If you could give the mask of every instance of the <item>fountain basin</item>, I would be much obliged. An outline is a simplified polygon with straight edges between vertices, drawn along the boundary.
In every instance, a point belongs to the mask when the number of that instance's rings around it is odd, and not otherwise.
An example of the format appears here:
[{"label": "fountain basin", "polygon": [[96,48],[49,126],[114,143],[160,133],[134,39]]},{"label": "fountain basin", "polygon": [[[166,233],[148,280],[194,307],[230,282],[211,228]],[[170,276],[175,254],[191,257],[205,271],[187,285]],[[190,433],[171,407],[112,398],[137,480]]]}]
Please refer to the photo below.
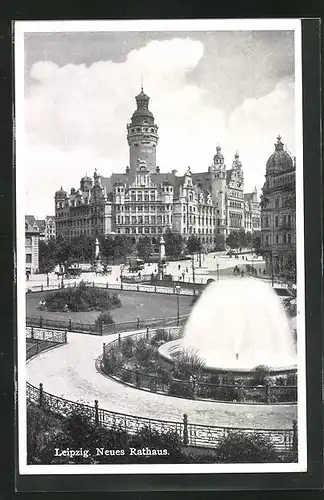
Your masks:
[{"label": "fountain basin", "polygon": [[[182,339],[177,339],[166,343],[159,347],[158,352],[159,358],[162,366],[172,368],[176,360],[176,358],[185,348],[182,343]],[[204,372],[215,374],[219,374],[231,372],[239,376],[249,376],[253,374],[254,366],[248,367],[228,366],[224,367],[210,364],[205,360]],[[285,366],[276,366],[274,367],[267,365],[271,375],[282,375],[296,372],[296,364]]]}]

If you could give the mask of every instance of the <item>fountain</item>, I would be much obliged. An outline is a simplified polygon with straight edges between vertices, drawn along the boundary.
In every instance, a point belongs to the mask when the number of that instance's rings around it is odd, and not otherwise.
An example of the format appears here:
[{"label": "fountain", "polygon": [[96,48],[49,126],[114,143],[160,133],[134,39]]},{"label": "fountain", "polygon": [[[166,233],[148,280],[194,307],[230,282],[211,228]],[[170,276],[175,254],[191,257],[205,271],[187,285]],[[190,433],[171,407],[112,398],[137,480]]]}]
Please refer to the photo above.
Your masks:
[{"label": "fountain", "polygon": [[183,339],[167,342],[159,348],[159,354],[166,363],[173,363],[175,357],[181,350],[186,349],[194,350],[204,360],[207,371],[218,372],[230,371],[243,374],[252,371],[256,367],[262,365],[268,366],[273,374],[296,370],[296,351],[293,339],[292,329],[284,308],[274,290],[266,283],[253,279],[230,279],[222,281],[210,283],[206,288],[194,307],[184,330]]}]

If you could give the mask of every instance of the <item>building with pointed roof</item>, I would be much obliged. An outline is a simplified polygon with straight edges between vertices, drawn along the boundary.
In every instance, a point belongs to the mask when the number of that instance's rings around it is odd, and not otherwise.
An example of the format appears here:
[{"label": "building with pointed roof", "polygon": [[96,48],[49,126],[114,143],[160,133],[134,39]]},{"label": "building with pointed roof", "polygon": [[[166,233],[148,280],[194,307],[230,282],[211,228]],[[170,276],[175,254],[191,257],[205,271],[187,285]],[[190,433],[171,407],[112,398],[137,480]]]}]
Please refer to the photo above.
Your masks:
[{"label": "building with pointed roof", "polygon": [[231,169],[227,171],[221,147],[217,146],[212,165],[201,173],[192,173],[190,167],[183,176],[178,176],[175,169],[170,172],[162,172],[156,161],[156,152],[158,144],[158,128],[153,114],[149,109],[150,98],[145,94],[142,86],[140,94],[136,96],[136,108],[127,127],[127,140],[129,148],[129,163],[124,173],[112,174],[108,177],[104,177],[95,170],[93,178],[86,176],[82,178],[78,189],[72,188],[69,194],[62,188],[55,193],[55,208],[56,232],[69,239],[82,234],[92,236],[114,234],[124,234],[132,238],[134,242],[141,236],[149,236],[157,252],[161,235],[169,229],[188,237],[196,234],[206,251],[216,248],[224,248],[225,238],[233,229],[245,229],[244,220],[246,209],[244,197],[244,181],[243,168],[237,152]]}]

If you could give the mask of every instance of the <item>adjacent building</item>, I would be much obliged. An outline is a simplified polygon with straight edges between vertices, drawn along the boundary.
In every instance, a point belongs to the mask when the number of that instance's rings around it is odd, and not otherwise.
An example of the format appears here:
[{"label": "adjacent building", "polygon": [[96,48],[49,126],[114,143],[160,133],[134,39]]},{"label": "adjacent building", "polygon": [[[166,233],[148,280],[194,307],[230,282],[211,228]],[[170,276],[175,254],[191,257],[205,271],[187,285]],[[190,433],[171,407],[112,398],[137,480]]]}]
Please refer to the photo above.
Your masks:
[{"label": "adjacent building", "polygon": [[86,176],[82,178],[78,189],[72,188],[68,194],[62,187],[55,194],[55,213],[56,235],[60,234],[69,239],[83,234],[91,236],[115,234],[124,234],[132,238],[134,242],[141,236],[148,236],[158,251],[159,237],[169,229],[181,233],[185,238],[196,234],[206,251],[224,247],[226,236],[233,230],[244,229],[246,218],[256,223],[259,208],[256,192],[253,203],[246,203],[244,196],[244,181],[243,168],[237,153],[234,158],[231,169],[227,170],[220,146],[218,146],[211,166],[201,173],[192,173],[189,166],[184,176],[176,176],[176,169],[164,174],[156,163],[156,151],[158,144],[158,128],[153,115],[149,108],[149,98],[142,89],[136,100],[137,106],[127,126],[127,139],[129,147],[129,164],[123,173],[104,177],[95,170],[93,178]]},{"label": "adjacent building", "polygon": [[266,179],[262,190],[261,217],[261,240],[262,248],[265,254],[266,262],[266,268],[269,274],[276,276],[294,274],[296,269],[296,219],[295,160],[284,146],[279,135],[275,146],[275,150],[268,160],[266,166]]},{"label": "adjacent building", "polygon": [[26,275],[34,274],[38,271],[39,267],[39,229],[35,221],[33,222],[33,216],[25,216],[25,249]]},{"label": "adjacent building", "polygon": [[36,222],[40,232],[40,240],[47,241],[50,239],[55,238],[56,234],[55,225],[55,216],[46,216],[45,219],[37,219]]}]

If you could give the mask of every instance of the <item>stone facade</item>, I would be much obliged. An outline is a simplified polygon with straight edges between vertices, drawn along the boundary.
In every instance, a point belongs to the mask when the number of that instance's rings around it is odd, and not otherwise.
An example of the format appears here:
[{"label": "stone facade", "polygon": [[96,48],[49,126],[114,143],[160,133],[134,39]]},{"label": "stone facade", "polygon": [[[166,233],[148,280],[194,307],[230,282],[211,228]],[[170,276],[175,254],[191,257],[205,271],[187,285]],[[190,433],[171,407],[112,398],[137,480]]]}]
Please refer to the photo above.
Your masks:
[{"label": "stone facade", "polygon": [[[114,234],[124,234],[136,240],[141,236],[148,236],[157,250],[161,235],[169,229],[181,233],[185,238],[195,234],[201,241],[206,251],[211,250],[216,247],[224,247],[225,238],[233,230],[245,227],[245,215],[250,209],[250,205],[246,205],[244,199],[244,179],[242,165],[236,153],[231,169],[227,171],[220,146],[217,147],[212,165],[205,171],[200,173],[192,173],[189,166],[184,176],[177,176],[175,171],[162,173],[156,163],[156,152],[158,141],[158,127],[149,108],[149,98],[142,90],[136,98],[137,108],[127,126],[127,138],[130,156],[125,173],[104,177],[95,171],[93,178],[86,176],[81,179],[79,189],[72,188],[69,194],[61,188],[55,195],[55,208],[56,232],[69,239],[82,234],[92,236]],[[250,210],[258,211],[255,203]]]},{"label": "stone facade", "polygon": [[26,274],[33,274],[37,272],[39,268],[39,230],[36,221],[32,224],[27,215],[25,218],[25,258]]},{"label": "stone facade", "polygon": [[263,187],[263,194],[261,207],[261,242],[263,251],[265,252],[267,272],[276,276],[290,273],[296,267],[296,220],[295,161],[284,147],[279,135],[275,147],[275,151],[268,160],[266,166],[266,180]]}]

